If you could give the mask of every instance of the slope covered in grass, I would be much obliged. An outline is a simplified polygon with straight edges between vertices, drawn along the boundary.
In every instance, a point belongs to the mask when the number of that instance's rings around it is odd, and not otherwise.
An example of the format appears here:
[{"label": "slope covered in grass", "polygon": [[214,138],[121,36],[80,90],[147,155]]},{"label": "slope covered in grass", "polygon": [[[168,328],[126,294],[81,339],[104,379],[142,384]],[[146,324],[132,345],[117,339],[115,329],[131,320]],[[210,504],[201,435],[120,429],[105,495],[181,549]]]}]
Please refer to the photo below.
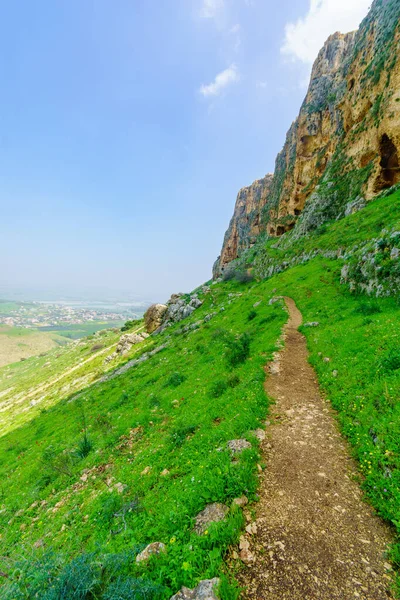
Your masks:
[{"label": "slope covered in grass", "polygon": [[[238,539],[242,523],[241,513],[232,509],[225,521],[212,527],[202,537],[193,532],[193,519],[209,502],[222,502],[230,506],[232,499],[243,494],[255,498],[258,455],[257,441],[252,431],[263,423],[268,403],[263,388],[265,363],[270,359],[286,315],[281,304],[267,304],[271,294],[269,283],[247,287],[243,285],[213,286],[188,324],[211,314],[211,319],[187,333],[176,334],[179,325],[156,337],[158,344],[168,343],[167,348],[146,362],[109,381],[89,387],[78,398],[62,400],[25,425],[0,438],[0,476],[3,481],[0,518],[1,570],[11,576],[0,592],[0,598],[94,598],[168,597],[183,585],[193,586],[200,578],[221,575],[223,554],[228,545]],[[147,544],[155,541],[166,543],[167,553],[150,561],[145,567],[135,564],[135,555]],[[226,445],[229,440],[244,437],[252,443],[234,462]],[[80,596],[75,590],[78,580],[85,590]],[[131,594],[136,585],[139,591],[137,596]]]}]

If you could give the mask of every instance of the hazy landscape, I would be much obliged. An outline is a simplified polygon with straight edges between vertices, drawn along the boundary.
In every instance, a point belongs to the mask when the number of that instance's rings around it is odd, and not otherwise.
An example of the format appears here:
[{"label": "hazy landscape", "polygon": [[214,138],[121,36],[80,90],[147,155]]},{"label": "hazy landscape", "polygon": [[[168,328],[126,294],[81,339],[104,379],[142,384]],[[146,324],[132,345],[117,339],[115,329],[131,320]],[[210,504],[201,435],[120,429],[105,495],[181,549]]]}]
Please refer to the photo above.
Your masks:
[{"label": "hazy landscape", "polygon": [[[23,252],[22,220],[10,224],[19,243],[4,268],[0,299],[0,600],[382,600],[400,598],[400,6],[398,0],[338,2],[283,3],[279,11],[258,2],[199,0],[195,7],[177,3],[153,13],[147,5],[87,8],[39,6],[40,23],[31,22],[45,37],[32,45],[45,66],[55,39],[43,25],[46,21],[58,29],[64,66],[73,67],[76,99],[56,105],[70,122],[86,172],[66,160],[68,178],[53,164],[66,190],[78,181],[85,192],[80,200],[72,194],[51,208],[38,189],[53,189],[51,170],[36,189],[39,209],[25,205],[33,256]],[[253,164],[262,166],[257,179],[238,190],[232,214],[222,192]],[[40,161],[52,161],[32,119],[26,140],[37,141]],[[108,119],[112,120],[119,144],[93,132]],[[203,75],[204,64],[230,59],[212,81]],[[281,139],[273,170],[260,149]],[[26,61],[16,61],[27,82],[31,77],[30,48],[21,48]],[[39,119],[49,137],[52,103]],[[57,231],[37,232],[56,212]],[[84,105],[88,93],[92,102],[84,120],[74,112]],[[67,25],[73,28],[80,52],[71,50]],[[201,80],[193,100],[182,91]],[[141,54],[130,53],[137,42],[150,43]],[[106,163],[92,171],[93,152]],[[215,246],[222,249],[212,265],[208,255]],[[225,235],[219,233],[220,212],[224,212]],[[271,136],[264,136],[263,118],[270,124]],[[93,195],[93,174],[98,174],[99,186]],[[50,85],[48,99],[59,92]],[[12,177],[2,183],[13,190]],[[290,110],[298,114],[290,126]],[[296,85],[284,88],[291,76]]]}]

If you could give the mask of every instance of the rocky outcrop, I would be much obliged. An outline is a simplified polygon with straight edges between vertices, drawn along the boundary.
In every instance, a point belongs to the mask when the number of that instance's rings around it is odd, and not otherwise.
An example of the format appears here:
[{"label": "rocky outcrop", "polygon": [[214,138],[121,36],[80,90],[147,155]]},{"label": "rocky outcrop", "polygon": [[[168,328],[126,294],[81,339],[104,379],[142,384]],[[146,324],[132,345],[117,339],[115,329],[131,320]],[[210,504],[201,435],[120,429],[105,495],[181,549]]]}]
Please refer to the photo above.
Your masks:
[{"label": "rocky outcrop", "polygon": [[144,319],[146,330],[149,334],[153,332],[160,327],[163,321],[164,316],[167,310],[167,306],[162,304],[152,304],[148,309],[144,315]]},{"label": "rocky outcrop", "polygon": [[277,156],[274,174],[239,192],[234,213],[224,239],[221,255],[214,265],[213,274],[215,278],[222,273],[227,264],[252,245],[260,232],[276,238],[294,229],[293,238],[305,235],[327,220],[343,216],[353,202],[355,210],[382,190],[400,182],[400,3],[396,0],[375,0],[368,15],[361,24],[358,31],[346,34],[336,33],[330,36],[318,55],[313,67],[309,87],[298,117],[289,129],[283,149]]},{"label": "rocky outcrop", "polygon": [[261,231],[262,213],[263,209],[266,205],[273,178],[273,174],[267,174],[264,178],[257,180],[251,185],[240,190],[237,197],[234,212],[224,239],[221,255],[217,260],[214,271],[221,270],[230,262],[236,258],[243,250],[252,246],[257,238]]},{"label": "rocky outcrop", "polygon": [[[158,304],[152,305],[144,315],[145,325],[148,333],[161,333],[167,327],[188,317],[198,308],[203,304],[196,293],[188,297],[183,294],[172,294],[166,305]],[[210,290],[205,285],[202,290],[204,294]]]}]

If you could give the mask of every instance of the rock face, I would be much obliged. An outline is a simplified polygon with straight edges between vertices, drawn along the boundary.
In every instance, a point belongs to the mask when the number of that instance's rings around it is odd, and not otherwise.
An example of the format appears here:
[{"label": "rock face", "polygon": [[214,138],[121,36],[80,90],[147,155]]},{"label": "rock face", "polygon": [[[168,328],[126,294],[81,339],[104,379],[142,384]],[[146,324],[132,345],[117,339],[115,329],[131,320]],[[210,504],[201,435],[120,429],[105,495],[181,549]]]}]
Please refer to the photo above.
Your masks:
[{"label": "rock face", "polygon": [[197,587],[193,589],[182,587],[180,591],[176,595],[172,596],[170,600],[218,600],[218,596],[217,596],[215,591],[218,586],[220,582],[219,578],[212,578],[214,579],[200,581]]},{"label": "rock face", "polygon": [[[191,295],[189,299],[182,294],[172,294],[166,305],[160,304],[154,304],[148,309],[144,316],[146,329],[148,333],[159,333],[172,324],[180,321],[190,316],[194,311],[202,305],[202,301],[199,299],[197,294]],[[204,288],[205,292],[209,288]]]},{"label": "rock face", "polygon": [[162,304],[154,304],[149,307],[144,316],[146,330],[149,334],[155,331],[159,327],[160,327],[163,321],[163,318],[166,312],[168,307]]},{"label": "rock face", "polygon": [[253,244],[258,234],[266,232],[269,236],[279,236],[293,229],[293,235],[298,237],[321,225],[324,221],[342,216],[358,209],[380,191],[400,182],[400,3],[396,0],[375,0],[368,15],[361,24],[358,31],[346,34],[336,33],[330,36],[315,61],[308,90],[298,116],[288,131],[283,149],[277,156],[274,173],[239,192],[233,216],[225,236],[221,254],[213,267],[214,278],[222,273],[226,265]]},{"label": "rock face", "polygon": [[234,212],[224,239],[223,247],[219,258],[216,264],[216,269],[223,269],[225,265],[237,257],[239,253],[248,248],[253,244],[261,231],[262,211],[267,202],[273,178],[273,174],[267,174],[264,178],[257,180],[251,185],[240,190],[237,197]]}]

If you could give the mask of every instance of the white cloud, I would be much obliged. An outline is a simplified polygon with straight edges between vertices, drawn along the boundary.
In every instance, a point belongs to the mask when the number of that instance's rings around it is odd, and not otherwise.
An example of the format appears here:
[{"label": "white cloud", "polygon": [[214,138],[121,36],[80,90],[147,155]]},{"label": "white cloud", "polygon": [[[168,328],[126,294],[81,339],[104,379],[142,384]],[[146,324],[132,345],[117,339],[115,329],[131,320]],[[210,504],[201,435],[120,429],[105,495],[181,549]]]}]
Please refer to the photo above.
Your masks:
[{"label": "white cloud", "polygon": [[294,23],[288,23],[285,28],[285,39],[281,49],[282,54],[286,55],[293,59],[309,64],[313,63],[320,49],[330,34],[339,31],[343,33],[356,29],[367,13],[372,0],[309,0],[310,4],[308,12],[305,17],[301,18]]},{"label": "white cloud", "polygon": [[224,7],[224,0],[204,0],[200,12],[200,16],[204,18],[211,18],[209,19],[215,18],[223,11]]},{"label": "white cloud", "polygon": [[229,33],[234,34],[235,34],[239,33],[241,28],[240,24],[237,23],[230,28]]},{"label": "white cloud", "polygon": [[205,97],[209,97],[216,96],[220,95],[223,90],[233,83],[238,82],[240,78],[238,70],[235,64],[233,64],[225,70],[218,74],[216,76],[213,82],[207,85],[203,84],[200,88],[200,93]]}]

